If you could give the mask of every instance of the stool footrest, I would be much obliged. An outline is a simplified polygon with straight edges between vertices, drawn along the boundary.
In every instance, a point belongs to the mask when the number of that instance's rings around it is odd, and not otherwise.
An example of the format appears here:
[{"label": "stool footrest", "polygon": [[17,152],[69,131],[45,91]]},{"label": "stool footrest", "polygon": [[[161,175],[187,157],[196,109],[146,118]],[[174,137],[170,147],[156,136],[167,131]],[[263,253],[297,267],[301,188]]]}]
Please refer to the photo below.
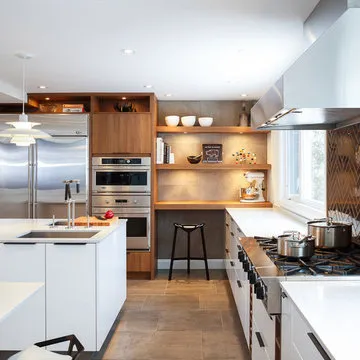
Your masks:
[{"label": "stool footrest", "polygon": [[[200,260],[204,261],[206,260],[202,257],[190,257],[189,260]],[[177,260],[186,260],[189,258],[185,257],[179,257],[171,259],[174,261]]]}]

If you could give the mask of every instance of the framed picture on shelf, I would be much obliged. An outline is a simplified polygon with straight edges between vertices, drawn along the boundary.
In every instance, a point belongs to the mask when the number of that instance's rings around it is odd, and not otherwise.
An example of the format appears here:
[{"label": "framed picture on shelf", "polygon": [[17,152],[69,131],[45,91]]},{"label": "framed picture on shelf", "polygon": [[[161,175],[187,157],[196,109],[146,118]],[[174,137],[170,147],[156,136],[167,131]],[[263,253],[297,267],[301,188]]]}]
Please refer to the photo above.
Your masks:
[{"label": "framed picture on shelf", "polygon": [[204,144],[202,145],[203,159],[203,163],[217,163],[222,162],[222,144]]}]

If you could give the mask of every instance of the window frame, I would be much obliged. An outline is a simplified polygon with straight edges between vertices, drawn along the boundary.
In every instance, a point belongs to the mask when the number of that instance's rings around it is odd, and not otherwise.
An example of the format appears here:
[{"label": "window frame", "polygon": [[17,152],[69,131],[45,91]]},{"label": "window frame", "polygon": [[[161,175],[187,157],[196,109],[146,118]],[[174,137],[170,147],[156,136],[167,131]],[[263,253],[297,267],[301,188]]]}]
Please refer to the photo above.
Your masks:
[{"label": "window frame", "polygon": [[[288,137],[287,131],[282,131],[279,137],[280,143],[280,155],[279,160],[281,165],[280,168],[279,194],[278,205],[283,208],[307,219],[322,218],[326,216],[326,194],[324,202],[302,198],[298,195],[291,196],[288,194],[289,182],[287,173],[288,167],[288,155],[287,151]],[[303,141],[300,136],[300,161],[304,163],[303,152]],[[300,167],[300,178],[301,176],[300,185],[305,180],[304,175]],[[325,140],[325,165],[326,163],[326,138]],[[325,171],[325,186],[326,184],[326,169]]]}]

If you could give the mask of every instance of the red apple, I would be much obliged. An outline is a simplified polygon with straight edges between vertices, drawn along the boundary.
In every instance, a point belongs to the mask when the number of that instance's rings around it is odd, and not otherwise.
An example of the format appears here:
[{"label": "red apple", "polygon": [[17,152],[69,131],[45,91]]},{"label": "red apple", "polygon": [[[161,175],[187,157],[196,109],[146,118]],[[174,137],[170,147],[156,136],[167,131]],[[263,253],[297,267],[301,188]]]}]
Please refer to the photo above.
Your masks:
[{"label": "red apple", "polygon": [[112,210],[108,210],[105,214],[104,217],[107,219],[112,219],[114,216],[114,214]]}]

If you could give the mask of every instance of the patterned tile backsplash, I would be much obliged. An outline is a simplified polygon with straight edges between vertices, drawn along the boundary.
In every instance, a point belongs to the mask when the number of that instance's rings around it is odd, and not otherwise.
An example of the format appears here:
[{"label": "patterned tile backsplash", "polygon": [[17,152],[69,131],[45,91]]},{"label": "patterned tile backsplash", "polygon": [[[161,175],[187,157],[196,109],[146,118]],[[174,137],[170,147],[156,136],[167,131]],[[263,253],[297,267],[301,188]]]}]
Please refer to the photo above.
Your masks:
[{"label": "patterned tile backsplash", "polygon": [[360,242],[360,123],[352,126],[337,130],[328,131],[327,141],[327,200],[328,216],[334,217],[334,220],[353,222],[353,236],[355,241]]}]

